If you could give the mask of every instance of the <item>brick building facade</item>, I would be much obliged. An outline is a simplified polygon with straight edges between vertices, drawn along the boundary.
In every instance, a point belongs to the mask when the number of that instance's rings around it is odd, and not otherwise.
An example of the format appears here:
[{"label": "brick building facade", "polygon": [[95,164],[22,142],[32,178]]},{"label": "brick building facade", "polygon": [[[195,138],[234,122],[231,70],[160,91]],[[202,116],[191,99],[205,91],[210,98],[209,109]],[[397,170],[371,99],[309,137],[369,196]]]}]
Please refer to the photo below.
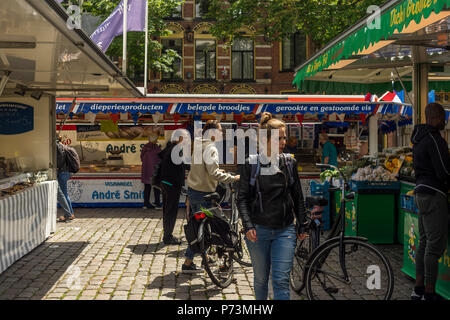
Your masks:
[{"label": "brick building facade", "polygon": [[170,48],[176,50],[182,58],[174,62],[174,72],[170,73],[149,72],[148,93],[163,93],[232,94],[284,94],[297,92],[292,85],[293,77],[293,69],[306,58],[306,38],[298,34],[280,43],[266,43],[263,36],[257,36],[254,40],[249,37],[256,31],[251,26],[244,28],[240,31],[244,38],[236,41],[231,47],[226,47],[224,43],[217,40],[208,32],[214,21],[203,19],[203,8],[199,0],[186,0],[173,17],[167,20],[168,27],[173,33],[169,36],[159,39],[163,45],[163,50]]}]

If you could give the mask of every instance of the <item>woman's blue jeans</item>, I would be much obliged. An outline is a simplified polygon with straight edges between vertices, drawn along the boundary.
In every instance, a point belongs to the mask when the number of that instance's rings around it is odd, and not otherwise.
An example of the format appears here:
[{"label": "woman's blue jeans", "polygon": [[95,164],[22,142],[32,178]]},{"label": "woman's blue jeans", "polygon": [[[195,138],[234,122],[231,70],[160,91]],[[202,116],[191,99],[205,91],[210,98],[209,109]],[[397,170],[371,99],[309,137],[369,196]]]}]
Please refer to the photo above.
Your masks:
[{"label": "woman's blue jeans", "polygon": [[71,176],[70,172],[68,172],[58,171],[57,176],[58,183],[61,190],[67,203],[70,214],[73,214],[74,212],[73,210],[71,201],[68,194],[67,183]]},{"label": "woman's blue jeans", "polygon": [[[196,212],[200,211],[200,207],[208,208],[212,207],[212,203],[204,200],[203,197],[211,193],[212,192],[203,192],[188,188],[187,195],[189,199],[189,203],[191,208],[190,213],[191,215],[190,219]],[[189,247],[188,247],[185,252],[185,257],[190,260],[193,260],[195,254],[191,251]]]},{"label": "woman's blue jeans", "polygon": [[268,284],[270,271],[272,271],[272,285],[275,300],[290,300],[290,274],[293,264],[294,253],[296,244],[296,235],[295,226],[293,225],[283,229],[273,229],[259,225],[255,225],[256,230],[257,242],[252,242],[245,238],[252,262],[254,273],[254,284],[255,296],[257,300],[267,300],[268,296]]}]

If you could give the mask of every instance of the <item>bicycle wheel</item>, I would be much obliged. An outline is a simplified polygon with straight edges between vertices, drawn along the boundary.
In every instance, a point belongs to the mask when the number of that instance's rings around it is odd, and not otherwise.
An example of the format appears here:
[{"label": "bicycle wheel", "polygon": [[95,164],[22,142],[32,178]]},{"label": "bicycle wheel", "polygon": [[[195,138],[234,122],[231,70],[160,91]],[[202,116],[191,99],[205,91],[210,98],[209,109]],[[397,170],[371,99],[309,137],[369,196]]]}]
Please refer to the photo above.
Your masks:
[{"label": "bicycle wheel", "polygon": [[230,197],[231,199],[231,214],[230,221],[233,231],[237,234],[238,238],[237,246],[236,251],[233,255],[233,259],[241,265],[245,267],[251,267],[252,265],[250,256],[245,240],[244,228],[242,224],[242,220],[239,217],[239,213],[237,208],[236,197],[236,193],[232,192]]},{"label": "bicycle wheel", "polygon": [[308,298],[314,300],[389,300],[393,292],[394,280],[392,269],[389,262],[379,250],[372,245],[360,240],[354,239],[344,239],[343,245],[345,250],[345,265],[348,276],[348,281],[345,280],[341,266],[339,256],[339,241],[333,242],[319,251],[315,256],[308,268],[306,278],[306,290]]},{"label": "bicycle wheel", "polygon": [[211,241],[211,232],[209,223],[206,222],[201,224],[199,229],[200,241],[200,247],[203,264],[207,273],[213,282],[215,284],[221,288],[225,288],[231,285],[233,273],[233,262],[232,253],[228,251],[223,247],[215,244]]},{"label": "bicycle wheel", "polygon": [[318,245],[319,237],[318,239],[320,230],[318,228],[314,228],[309,230],[307,239],[301,240],[297,239],[297,243],[295,251],[292,270],[291,269],[290,282],[291,287],[296,293],[300,293],[304,289],[305,285],[304,278],[305,272],[305,265],[311,253]]},{"label": "bicycle wheel", "polygon": [[241,265],[245,267],[251,267],[252,265],[250,254],[247,247],[245,240],[244,228],[243,228],[241,220],[238,217],[238,221],[235,224],[236,227],[234,231],[237,233],[238,237],[238,246],[237,250],[233,255],[233,259],[239,263]]}]

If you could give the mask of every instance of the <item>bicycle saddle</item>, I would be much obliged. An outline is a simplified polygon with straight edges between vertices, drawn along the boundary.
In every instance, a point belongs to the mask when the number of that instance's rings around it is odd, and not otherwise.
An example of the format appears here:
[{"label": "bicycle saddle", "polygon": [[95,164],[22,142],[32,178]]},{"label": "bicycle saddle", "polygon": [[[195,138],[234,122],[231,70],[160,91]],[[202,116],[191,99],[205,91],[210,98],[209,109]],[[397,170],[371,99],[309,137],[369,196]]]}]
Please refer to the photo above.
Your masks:
[{"label": "bicycle saddle", "polygon": [[220,199],[220,195],[218,193],[214,192],[215,193],[211,193],[203,197],[204,200],[210,202],[218,202]]},{"label": "bicycle saddle", "polygon": [[306,198],[306,202],[308,206],[308,207],[312,207],[316,205],[319,206],[326,206],[328,205],[328,201],[326,198],[315,196],[309,196],[307,197]]}]

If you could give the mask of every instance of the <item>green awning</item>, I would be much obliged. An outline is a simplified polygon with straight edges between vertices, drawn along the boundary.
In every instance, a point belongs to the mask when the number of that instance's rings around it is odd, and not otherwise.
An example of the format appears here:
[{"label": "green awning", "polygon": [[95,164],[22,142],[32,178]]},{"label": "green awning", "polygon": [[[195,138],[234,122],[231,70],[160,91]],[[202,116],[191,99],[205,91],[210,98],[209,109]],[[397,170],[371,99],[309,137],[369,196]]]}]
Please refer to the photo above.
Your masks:
[{"label": "green awning", "polygon": [[[309,94],[345,95],[364,95],[367,93],[375,94],[380,96],[386,92],[394,90],[399,91],[404,90],[400,82],[395,80],[393,88],[392,82],[373,83],[358,83],[327,81],[305,80],[302,84],[302,93]],[[429,90],[434,90],[437,92],[443,92],[441,91],[450,92],[450,81],[429,81]],[[412,81],[403,81],[407,92],[412,90]]]},{"label": "green awning", "polygon": [[376,43],[389,37],[396,31],[400,32],[414,20],[418,25],[423,18],[428,18],[432,12],[439,13],[445,6],[450,7],[450,0],[403,0],[393,7],[381,13],[380,22],[380,28],[371,28],[370,30],[364,20],[358,29],[355,25],[355,30],[343,39],[331,44],[331,48],[328,49],[316,58],[309,61],[302,66],[296,73],[293,84],[299,90],[303,90],[302,85],[304,80],[329,67],[343,59],[347,59],[352,56]]}]

